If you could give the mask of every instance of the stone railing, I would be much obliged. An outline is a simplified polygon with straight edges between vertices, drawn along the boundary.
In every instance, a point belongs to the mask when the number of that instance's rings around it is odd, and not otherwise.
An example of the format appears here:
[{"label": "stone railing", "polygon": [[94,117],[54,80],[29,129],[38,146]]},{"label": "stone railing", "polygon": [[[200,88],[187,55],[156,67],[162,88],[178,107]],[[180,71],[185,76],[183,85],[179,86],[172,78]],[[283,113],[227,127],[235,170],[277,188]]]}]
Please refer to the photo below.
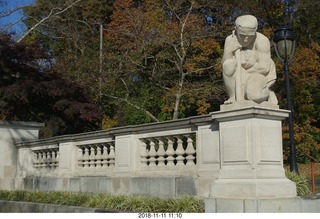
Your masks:
[{"label": "stone railing", "polygon": [[[15,188],[20,189],[26,188],[50,190],[60,190],[90,192],[103,192],[117,194],[130,194],[168,196],[193,195],[208,197],[210,193],[218,194],[222,197],[230,195],[243,190],[227,192],[223,187],[231,182],[242,188],[242,183],[252,184],[246,193],[238,196],[255,197],[258,193],[252,189],[257,185],[264,187],[270,183],[264,179],[277,178],[279,187],[285,178],[282,159],[281,121],[288,115],[287,111],[254,107],[249,108],[221,111],[206,115],[171,121],[123,127],[113,128],[108,130],[98,131],[16,143],[17,153],[17,165],[15,183]],[[265,196],[272,193],[272,188]]]},{"label": "stone railing", "polygon": [[114,142],[107,142],[103,143],[91,144],[81,145],[77,145],[78,149],[78,165],[79,169],[87,170],[98,169],[106,169],[114,167],[115,163],[115,151]]},{"label": "stone railing", "polygon": [[33,167],[38,170],[45,169],[56,169],[59,165],[59,149],[60,148],[56,147],[51,149],[46,149],[32,150],[32,151],[34,157],[33,162]]},{"label": "stone railing", "polygon": [[[206,185],[211,179],[216,178],[215,174],[219,172],[219,145],[217,125],[209,115],[173,121],[115,128],[109,130],[62,136],[48,139],[42,139],[34,141],[23,142],[16,144],[19,156],[18,163],[24,163],[18,166],[18,170],[16,182],[17,188],[28,188],[26,181],[32,180],[32,187],[36,188],[35,184],[39,182],[39,186],[47,189],[72,190],[71,182],[78,179],[80,185],[84,179],[91,179],[90,183],[102,183],[104,177],[114,180],[107,192],[115,193],[115,187],[119,186],[120,192],[124,192],[129,188],[121,188],[128,186],[121,183],[137,186],[142,185],[152,177],[159,180],[157,183],[162,182],[163,186],[174,183],[178,180],[185,181],[192,186],[191,192],[195,194],[199,193],[195,188],[195,183]],[[51,188],[54,180],[67,180],[64,186],[62,182]],[[115,185],[115,180],[119,180],[119,185]],[[175,184],[169,186],[176,188]],[[42,183],[45,179],[49,180]]]},{"label": "stone railing", "polygon": [[175,136],[163,136],[159,137],[149,138],[140,139],[141,145],[141,154],[140,152],[141,162],[142,166],[165,166],[169,167],[176,166],[192,166],[196,165],[196,149],[195,140],[196,136],[193,132],[188,134]]}]

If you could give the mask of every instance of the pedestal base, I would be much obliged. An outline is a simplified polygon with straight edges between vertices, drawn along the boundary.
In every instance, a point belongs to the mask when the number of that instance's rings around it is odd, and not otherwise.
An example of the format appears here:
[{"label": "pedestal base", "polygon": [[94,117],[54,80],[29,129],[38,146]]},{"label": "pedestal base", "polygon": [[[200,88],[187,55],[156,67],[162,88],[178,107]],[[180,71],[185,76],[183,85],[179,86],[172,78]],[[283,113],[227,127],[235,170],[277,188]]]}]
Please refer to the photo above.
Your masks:
[{"label": "pedestal base", "polygon": [[291,198],[296,197],[296,184],[286,178],[282,179],[219,179],[215,181],[212,185],[210,193],[212,197],[227,198],[287,198]]},{"label": "pedestal base", "polygon": [[282,135],[282,126],[281,121],[288,116],[288,111],[253,106],[251,107],[234,109],[234,110],[221,111],[213,115],[219,123],[221,158],[220,162],[221,168],[218,179],[211,184],[210,197],[221,198],[287,198],[296,197],[296,188],[295,183],[286,178],[283,166]]}]

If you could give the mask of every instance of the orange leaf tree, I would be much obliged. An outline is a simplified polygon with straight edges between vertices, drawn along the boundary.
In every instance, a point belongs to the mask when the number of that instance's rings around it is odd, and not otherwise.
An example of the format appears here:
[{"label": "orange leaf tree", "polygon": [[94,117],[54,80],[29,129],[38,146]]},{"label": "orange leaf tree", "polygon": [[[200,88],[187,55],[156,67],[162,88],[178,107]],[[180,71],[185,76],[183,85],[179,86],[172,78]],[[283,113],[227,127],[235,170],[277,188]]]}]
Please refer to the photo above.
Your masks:
[{"label": "orange leaf tree", "polygon": [[158,0],[140,1],[126,0],[128,1],[115,1],[112,21],[108,27],[108,33],[106,37],[109,44],[109,52],[113,59],[118,61],[119,68],[115,70],[115,77],[111,80],[118,80],[119,86],[117,90],[119,99],[123,97],[153,112],[159,120],[174,119],[194,115],[208,113],[215,106],[211,103],[216,102],[215,107],[219,106],[219,101],[224,93],[221,82],[220,59],[222,52],[220,45],[214,38],[216,34],[213,28],[204,21],[205,16],[202,12],[204,6],[197,1],[162,1]]}]

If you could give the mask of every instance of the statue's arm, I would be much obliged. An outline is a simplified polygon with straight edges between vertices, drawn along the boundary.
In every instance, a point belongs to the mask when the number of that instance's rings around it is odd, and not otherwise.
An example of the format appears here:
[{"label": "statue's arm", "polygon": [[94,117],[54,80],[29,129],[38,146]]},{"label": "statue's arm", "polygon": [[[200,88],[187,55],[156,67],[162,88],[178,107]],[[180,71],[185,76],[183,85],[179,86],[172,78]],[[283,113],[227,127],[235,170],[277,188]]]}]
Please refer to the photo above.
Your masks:
[{"label": "statue's arm", "polygon": [[234,53],[235,53],[235,36],[231,35],[226,38],[226,39],[224,47],[224,52],[222,61],[223,73],[225,75],[229,76],[229,77],[233,75],[235,71],[237,64]]},{"label": "statue's arm", "polygon": [[223,56],[222,63],[227,60],[230,59],[235,59],[234,56],[234,42],[232,41],[236,40],[232,38],[236,36],[231,35],[227,37],[225,41],[224,48],[224,52]]},{"label": "statue's arm", "polygon": [[261,34],[260,33],[257,37],[255,46],[256,60],[255,64],[249,69],[246,71],[249,73],[256,73],[266,75],[269,73],[271,64],[271,60],[270,43],[268,39],[269,38],[267,38]]}]

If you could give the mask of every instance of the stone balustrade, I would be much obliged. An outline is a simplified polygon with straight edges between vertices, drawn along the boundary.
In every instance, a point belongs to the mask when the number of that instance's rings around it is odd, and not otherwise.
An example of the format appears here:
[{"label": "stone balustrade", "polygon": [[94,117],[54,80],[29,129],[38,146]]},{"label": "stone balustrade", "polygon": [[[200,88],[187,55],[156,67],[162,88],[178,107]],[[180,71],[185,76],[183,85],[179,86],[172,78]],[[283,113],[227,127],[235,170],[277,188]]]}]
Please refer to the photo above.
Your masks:
[{"label": "stone balustrade", "polygon": [[[18,163],[24,163],[17,168],[16,188],[28,188],[52,190],[69,190],[73,191],[121,193],[146,194],[158,190],[167,190],[164,195],[169,196],[185,193],[195,195],[208,192],[208,185],[219,171],[219,141],[217,137],[217,126],[210,115],[205,115],[181,120],[115,128],[108,130],[54,137],[55,138],[26,141],[16,144],[18,151]],[[196,189],[196,184],[203,184],[205,188]],[[208,155],[208,152],[216,152],[212,155]],[[147,186],[143,189],[138,189],[142,186]]]},{"label": "stone balustrade", "polygon": [[114,142],[107,142],[103,143],[93,144],[81,145],[77,145],[78,149],[78,167],[85,170],[92,169],[103,169],[110,168],[114,167],[115,163],[115,151]]},{"label": "stone balustrade", "polygon": [[192,166],[196,165],[196,137],[195,133],[190,133],[182,135],[174,136],[164,136],[152,138],[148,138],[140,139],[141,145],[141,154],[140,152],[141,162],[142,166],[165,166],[169,167],[178,166]]},{"label": "stone balustrade", "polygon": [[56,148],[48,149],[32,150],[33,156],[34,157],[33,162],[33,166],[36,170],[47,169],[54,169],[58,167],[59,165],[59,149],[57,146]]},{"label": "stone balustrade", "polygon": [[[101,192],[115,194],[127,194],[167,196],[195,195],[205,197],[213,196],[222,197],[248,197],[253,198],[257,197],[294,196],[295,192],[294,185],[285,178],[282,156],[281,121],[288,115],[288,111],[264,108],[254,106],[241,109],[232,109],[216,112],[206,115],[170,121],[123,127],[78,134],[59,136],[52,138],[18,142],[14,144],[16,156],[15,177],[7,180],[16,189],[61,190],[79,192]],[[232,190],[226,186],[232,184]]]}]

